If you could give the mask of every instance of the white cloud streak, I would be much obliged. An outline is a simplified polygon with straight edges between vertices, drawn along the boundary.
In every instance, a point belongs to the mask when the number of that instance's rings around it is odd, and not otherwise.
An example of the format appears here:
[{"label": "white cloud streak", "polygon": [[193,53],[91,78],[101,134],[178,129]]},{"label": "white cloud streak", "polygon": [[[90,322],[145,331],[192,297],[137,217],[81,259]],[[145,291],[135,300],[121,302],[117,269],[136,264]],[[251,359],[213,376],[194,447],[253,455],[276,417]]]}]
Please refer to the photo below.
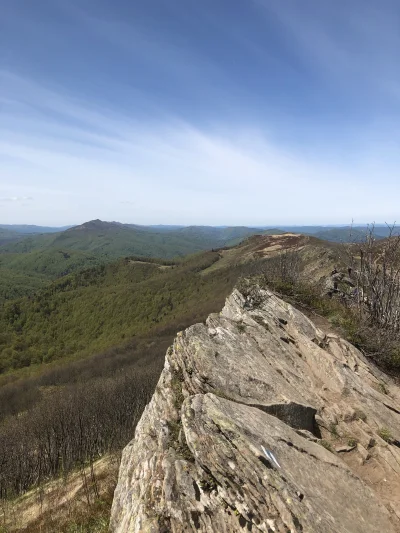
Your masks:
[{"label": "white cloud streak", "polygon": [[[188,119],[183,120],[157,107],[153,100],[133,87],[134,97],[158,110],[157,119],[145,120],[132,112],[117,111],[118,106],[110,106],[74,97],[61,86],[47,84],[6,70],[0,70],[0,222],[58,225],[77,223],[94,218],[146,224],[232,224],[333,223],[362,222],[399,219],[399,194],[400,136],[395,105],[400,93],[400,75],[397,66],[397,52],[400,48],[400,36],[389,16],[376,10],[371,2],[367,2],[360,18],[356,1],[336,10],[336,4],[307,0],[301,3],[257,0],[266,16],[273,15],[285,31],[288,46],[311,70],[349,98],[380,101],[376,94],[383,96],[383,104],[365,113],[364,123],[351,122],[351,128],[343,121],[332,135],[328,123],[321,133],[315,121],[307,144],[281,141],[275,133],[279,128],[272,118],[261,126],[242,119],[227,122],[218,117],[206,127]],[[210,62],[189,57],[186,53],[137,33],[129,40],[129,28],[87,17],[84,22],[90,29],[126,52],[144,47],[154,68],[162,74],[167,69],[173,78],[189,77],[196,90],[225,96],[227,107],[231,104],[228,78]],[[286,129],[308,127],[307,118],[300,125],[288,114],[284,117]]]},{"label": "white cloud streak", "polygon": [[[46,103],[45,94],[52,107],[55,97],[64,121],[52,121],[44,112],[38,122],[36,112],[25,114],[15,131],[11,117],[0,125],[0,157],[7,156],[0,172],[0,192],[10,192],[17,185],[22,193],[17,196],[4,194],[3,205],[8,198],[14,207],[2,208],[2,216],[15,222],[25,216],[36,217],[28,221],[56,224],[76,222],[91,218],[100,218],[140,223],[266,224],[303,222],[346,222],[354,218],[360,220],[391,218],[398,211],[396,194],[389,195],[376,186],[374,180],[383,173],[388,182],[396,183],[398,156],[382,162],[379,157],[387,147],[383,144],[380,153],[372,153],[368,141],[360,146],[350,165],[348,161],[326,161],[326,154],[310,151],[306,154],[283,148],[259,131],[239,127],[234,133],[221,126],[205,131],[171,117],[168,123],[147,125],[91,109],[84,103],[71,103],[68,98],[50,93],[36,85],[31,97],[32,106],[35,98]],[[25,215],[13,205],[34,196],[38,198]],[[69,125],[74,117],[80,117],[82,125]],[[102,133],[92,133],[91,128],[101,124]]]}]

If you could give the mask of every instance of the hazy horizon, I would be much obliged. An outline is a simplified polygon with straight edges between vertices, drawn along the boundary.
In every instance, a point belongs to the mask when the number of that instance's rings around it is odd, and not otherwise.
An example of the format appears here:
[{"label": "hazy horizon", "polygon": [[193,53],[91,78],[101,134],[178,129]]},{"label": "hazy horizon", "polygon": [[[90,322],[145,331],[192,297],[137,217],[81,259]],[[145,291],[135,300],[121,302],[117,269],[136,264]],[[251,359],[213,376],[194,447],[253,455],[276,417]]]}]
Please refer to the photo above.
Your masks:
[{"label": "hazy horizon", "polygon": [[331,3],[314,0],[278,2],[274,0],[203,0],[138,1],[118,0],[36,0],[3,0],[0,36],[0,217],[6,223],[64,226],[77,219],[132,220],[137,224],[194,225],[232,225],[261,226],[286,225],[342,225],[343,220],[384,220],[399,220],[400,168],[400,69],[398,64],[400,5],[392,0],[380,2],[354,0]]},{"label": "hazy horizon", "polygon": [[51,224],[46,224],[14,223],[8,223],[0,220],[0,227],[7,226],[32,226],[54,228],[60,229],[65,228],[69,228],[82,225],[88,222],[99,221],[107,223],[116,223],[124,225],[153,226],[161,226],[184,227],[194,226],[215,227],[241,227],[273,229],[274,228],[297,227],[346,228],[352,226],[355,228],[360,227],[372,226],[379,227],[385,227],[394,225],[398,227],[396,223],[387,224],[382,222],[372,223],[339,223],[335,224],[325,223],[318,224],[298,223],[289,224],[287,223],[283,223],[255,225],[248,225],[237,223],[228,225],[228,224],[213,225],[211,224],[167,224],[162,222],[158,223],[143,224],[139,224],[133,221],[104,220],[98,219],[85,220],[80,222],[75,222],[61,225]]}]

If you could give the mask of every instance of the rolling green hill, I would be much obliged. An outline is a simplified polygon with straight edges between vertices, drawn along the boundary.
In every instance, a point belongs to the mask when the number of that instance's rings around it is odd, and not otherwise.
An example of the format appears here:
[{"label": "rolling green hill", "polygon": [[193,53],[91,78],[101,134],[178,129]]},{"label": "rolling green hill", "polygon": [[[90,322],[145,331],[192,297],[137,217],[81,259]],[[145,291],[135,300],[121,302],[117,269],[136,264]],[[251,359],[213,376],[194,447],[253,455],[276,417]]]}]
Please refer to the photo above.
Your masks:
[{"label": "rolling green hill", "polygon": [[17,234],[17,232],[11,230],[0,226],[0,238],[11,238],[16,236]]},{"label": "rolling green hill", "polygon": [[204,226],[194,226],[182,228],[162,229],[143,226],[126,225],[115,222],[105,222],[98,220],[94,220],[58,233],[38,235],[33,235],[17,243],[13,243],[0,247],[0,253],[25,253],[34,251],[54,249],[76,250],[95,254],[104,258],[113,259],[124,256],[133,255],[148,257],[154,257],[171,258],[185,255],[214,247],[226,246],[239,239],[262,232],[254,228],[238,227],[219,228]]},{"label": "rolling green hill", "polygon": [[301,248],[303,255],[311,251],[313,264],[319,264],[324,255],[331,256],[332,250],[316,239],[299,235],[271,236],[252,236],[237,247],[198,253],[176,261],[132,258],[125,258],[67,275],[52,283],[32,296],[5,302],[0,308],[0,370],[4,371],[31,365],[46,363],[56,359],[86,356],[120,344],[126,339],[151,335],[154,329],[167,329],[175,331],[185,324],[200,321],[211,312],[218,309],[241,274],[251,272],[282,249],[288,250]]},{"label": "rolling green hill", "polygon": [[0,268],[9,269],[16,273],[28,275],[33,274],[49,279],[62,276],[79,269],[98,264],[99,260],[95,255],[72,250],[68,251],[64,251],[60,249],[50,249],[48,250],[31,252],[24,254],[0,254]]},{"label": "rolling green hill", "polygon": [[[94,220],[61,232],[23,236],[8,229],[0,230],[9,237],[0,245],[0,302],[25,295],[32,295],[40,288],[44,288],[50,282],[81,269],[111,262],[119,258],[130,256],[169,259],[181,257],[202,251],[236,245],[246,238],[255,234],[281,234],[283,230],[260,230],[256,228],[238,227],[220,227],[200,226],[178,227],[141,226]],[[340,241],[347,230],[343,228],[334,228],[316,235],[321,238],[334,241]]]},{"label": "rolling green hill", "polygon": [[48,280],[40,276],[26,275],[19,273],[7,268],[0,267],[0,306],[4,301],[30,295],[47,285]]},{"label": "rolling green hill", "polygon": [[45,233],[37,235],[22,236],[7,229],[2,230],[7,237],[0,244],[0,301],[20,296],[33,294],[37,289],[43,287],[50,282],[69,273],[127,256],[170,258],[179,257],[205,250],[238,243],[244,238],[260,230],[242,227],[225,228],[203,227],[168,227],[162,228],[120,224],[116,222],[104,222],[96,220],[56,233]]},{"label": "rolling green hill", "polygon": [[125,339],[148,334],[156,327],[163,327],[196,321],[205,314],[204,308],[213,309],[216,301],[221,302],[236,279],[231,271],[205,280],[197,273],[219,258],[218,252],[207,252],[195,256],[175,265],[170,265],[126,259],[89,269],[67,276],[55,282],[32,297],[6,302],[0,310],[0,370],[4,371],[34,364],[39,364],[66,357],[81,357],[123,343]]},{"label": "rolling green hill", "polygon": [[92,252],[107,258],[115,258],[123,256],[132,255],[147,257],[154,257],[171,258],[185,255],[214,247],[226,246],[236,239],[241,239],[258,232],[254,229],[238,227],[233,228],[193,227],[160,231],[148,227],[132,226],[115,223],[102,222],[97,220],[73,228],[57,235],[52,244],[54,246],[61,246],[65,248]]}]

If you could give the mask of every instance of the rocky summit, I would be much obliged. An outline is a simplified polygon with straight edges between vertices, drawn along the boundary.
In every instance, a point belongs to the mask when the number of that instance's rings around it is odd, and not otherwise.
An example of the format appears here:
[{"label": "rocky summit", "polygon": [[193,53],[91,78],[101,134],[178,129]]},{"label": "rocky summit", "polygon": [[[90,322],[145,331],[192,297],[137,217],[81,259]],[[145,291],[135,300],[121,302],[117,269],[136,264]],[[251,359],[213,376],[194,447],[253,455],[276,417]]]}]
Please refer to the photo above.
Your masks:
[{"label": "rocky summit", "polygon": [[353,346],[333,333],[324,332],[303,314],[268,290],[254,286],[242,293],[236,290],[229,296],[221,313],[210,315],[205,324],[197,324],[180,333],[166,355],[165,366],[154,394],[136,429],[135,438],[124,450],[112,511],[111,528],[112,533],[212,532],[325,533],[392,533],[400,531],[400,389],[391,379],[377,369]]}]

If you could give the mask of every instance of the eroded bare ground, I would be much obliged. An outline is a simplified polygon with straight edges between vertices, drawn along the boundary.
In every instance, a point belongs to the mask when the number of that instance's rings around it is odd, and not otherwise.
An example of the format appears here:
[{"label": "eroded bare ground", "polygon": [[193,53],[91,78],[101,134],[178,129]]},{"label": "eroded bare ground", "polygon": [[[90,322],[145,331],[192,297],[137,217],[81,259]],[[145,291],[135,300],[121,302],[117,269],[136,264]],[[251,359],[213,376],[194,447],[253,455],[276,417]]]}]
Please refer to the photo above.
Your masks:
[{"label": "eroded bare ground", "polygon": [[93,470],[89,467],[73,473],[64,479],[59,479],[45,484],[40,488],[33,490],[12,502],[0,501],[0,524],[6,532],[22,531],[28,533],[32,531],[39,531],[55,533],[60,530],[62,524],[72,523],[77,515],[89,513],[98,500],[105,497],[110,497],[115,487],[117,476],[119,461],[118,457],[107,456],[94,463]]},{"label": "eroded bare ground", "polygon": [[187,531],[224,532],[240,531],[342,533],[400,532],[400,391],[392,380],[370,365],[358,350],[332,332],[326,333],[300,312],[268,291],[255,287],[245,296],[234,290],[220,315],[211,315],[205,324],[198,324],[179,334],[167,355],[165,367],[154,395],[137,428],[135,440],[124,450],[111,518],[111,529],[114,533]]}]

